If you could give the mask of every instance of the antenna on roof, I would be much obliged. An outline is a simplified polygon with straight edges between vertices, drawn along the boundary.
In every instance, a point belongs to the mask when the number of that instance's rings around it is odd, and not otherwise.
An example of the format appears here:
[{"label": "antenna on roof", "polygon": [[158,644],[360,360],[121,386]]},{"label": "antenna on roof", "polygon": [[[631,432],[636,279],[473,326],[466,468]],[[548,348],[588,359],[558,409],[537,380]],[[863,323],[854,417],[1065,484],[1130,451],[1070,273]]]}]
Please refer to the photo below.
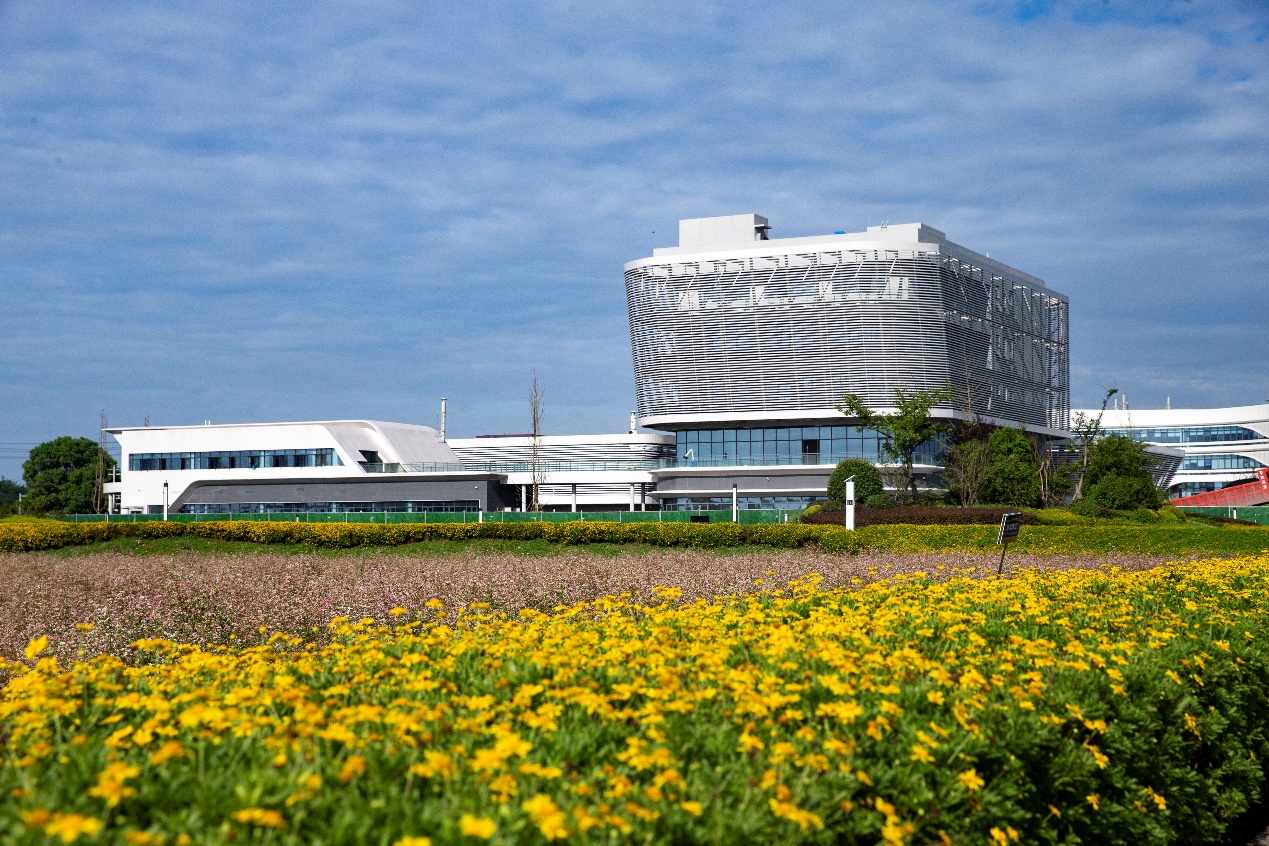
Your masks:
[{"label": "antenna on roof", "polygon": [[440,423],[440,440],[444,442],[446,438],[447,398],[442,397],[441,400]]}]

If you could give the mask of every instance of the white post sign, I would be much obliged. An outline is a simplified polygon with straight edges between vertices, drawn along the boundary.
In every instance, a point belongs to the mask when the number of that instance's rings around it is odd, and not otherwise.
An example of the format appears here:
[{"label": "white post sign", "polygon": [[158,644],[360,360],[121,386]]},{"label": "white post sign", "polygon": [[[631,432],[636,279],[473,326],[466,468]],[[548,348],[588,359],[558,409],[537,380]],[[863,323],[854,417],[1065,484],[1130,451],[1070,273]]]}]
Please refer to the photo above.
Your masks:
[{"label": "white post sign", "polygon": [[845,497],[844,510],[845,528],[851,531],[855,531],[855,484],[852,476],[845,481]]}]

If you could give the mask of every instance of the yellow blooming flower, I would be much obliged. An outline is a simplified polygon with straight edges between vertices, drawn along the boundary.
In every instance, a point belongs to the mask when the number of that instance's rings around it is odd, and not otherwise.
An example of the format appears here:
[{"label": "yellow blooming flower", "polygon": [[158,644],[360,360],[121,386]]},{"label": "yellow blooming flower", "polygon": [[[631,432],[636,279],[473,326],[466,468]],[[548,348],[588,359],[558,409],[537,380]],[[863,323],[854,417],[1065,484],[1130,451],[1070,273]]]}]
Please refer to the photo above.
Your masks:
[{"label": "yellow blooming flower", "polygon": [[522,804],[522,809],[529,813],[530,817],[537,826],[542,835],[548,840],[562,839],[568,837],[570,833],[566,826],[567,818],[551,798],[543,794],[538,794]]},{"label": "yellow blooming flower", "polygon": [[985,782],[977,773],[975,768],[970,769],[962,772],[957,776],[959,782],[971,793],[977,792],[984,786]]},{"label": "yellow blooming flower", "polygon": [[231,815],[234,820],[242,823],[271,828],[286,828],[286,822],[281,813],[275,810],[255,807],[250,807],[235,812]]},{"label": "yellow blooming flower", "polygon": [[394,841],[393,846],[431,846],[431,841],[429,837],[415,836],[406,836]]},{"label": "yellow blooming flower", "polygon": [[55,813],[44,826],[44,831],[46,835],[59,838],[63,843],[73,843],[82,835],[94,836],[102,829],[102,822],[96,818],[76,813],[63,814]]},{"label": "yellow blooming flower", "polygon": [[48,645],[48,640],[46,636],[41,636],[30,641],[25,648],[24,653],[25,657],[29,660],[33,659],[40,653],[46,649]]},{"label": "yellow blooming flower", "polygon": [[338,778],[341,783],[347,783],[357,776],[365,772],[367,768],[365,757],[358,755],[351,755],[342,765],[338,775]]},{"label": "yellow blooming flower", "polygon": [[463,814],[459,822],[461,835],[485,839],[490,839],[496,831],[497,827],[494,821],[490,818],[476,817],[470,814]]}]

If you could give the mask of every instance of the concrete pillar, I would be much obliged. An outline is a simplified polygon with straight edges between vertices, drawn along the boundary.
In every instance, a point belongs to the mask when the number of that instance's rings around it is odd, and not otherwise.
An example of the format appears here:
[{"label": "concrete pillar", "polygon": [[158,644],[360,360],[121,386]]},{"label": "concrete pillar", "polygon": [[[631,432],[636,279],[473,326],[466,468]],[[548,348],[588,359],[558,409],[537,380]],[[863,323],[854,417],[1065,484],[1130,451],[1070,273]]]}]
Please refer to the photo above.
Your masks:
[{"label": "concrete pillar", "polygon": [[732,490],[732,523],[738,523],[738,486],[733,483]]},{"label": "concrete pillar", "polygon": [[636,509],[636,499],[635,494],[636,486],[633,482],[630,486],[630,495],[629,510],[633,513]]},{"label": "concrete pillar", "polygon": [[521,512],[526,514],[528,503],[528,485],[521,485]]},{"label": "concrete pillar", "polygon": [[577,489],[577,485],[575,482],[571,487],[572,500],[571,505],[571,512],[578,512]]}]

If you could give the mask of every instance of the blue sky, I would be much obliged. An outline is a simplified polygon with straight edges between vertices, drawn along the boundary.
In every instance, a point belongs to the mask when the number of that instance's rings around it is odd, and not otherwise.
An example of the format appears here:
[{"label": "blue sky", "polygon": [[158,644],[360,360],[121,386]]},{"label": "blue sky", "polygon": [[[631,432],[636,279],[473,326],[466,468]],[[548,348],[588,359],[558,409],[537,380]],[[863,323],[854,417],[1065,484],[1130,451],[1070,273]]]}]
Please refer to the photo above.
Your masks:
[{"label": "blue sky", "polygon": [[118,425],[367,417],[434,424],[440,396],[449,397],[454,435],[525,430],[531,370],[545,386],[549,432],[621,431],[634,401],[621,265],[675,239],[678,218],[752,211],[770,217],[777,238],[921,219],[959,242],[1041,277],[1071,299],[1073,404],[1089,404],[1113,384],[1138,407],[1250,404],[1269,395],[1269,7],[1260,2],[1162,2],[654,3],[72,3],[0,1],[0,475],[18,478],[26,446],[64,433],[94,436],[100,408]]}]

